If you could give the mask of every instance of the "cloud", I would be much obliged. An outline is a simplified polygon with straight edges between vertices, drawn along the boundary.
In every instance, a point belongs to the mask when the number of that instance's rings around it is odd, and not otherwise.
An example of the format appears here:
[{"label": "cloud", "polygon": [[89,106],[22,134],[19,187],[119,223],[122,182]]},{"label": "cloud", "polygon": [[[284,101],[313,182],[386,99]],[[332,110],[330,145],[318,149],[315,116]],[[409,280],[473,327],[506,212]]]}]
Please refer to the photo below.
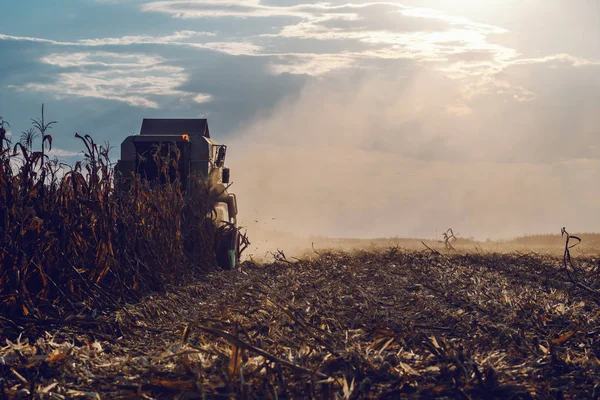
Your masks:
[{"label": "cloud", "polygon": [[74,96],[79,97],[86,97],[123,102],[137,107],[158,108],[158,98],[193,99],[200,95],[204,96],[204,102],[210,101],[208,95],[185,92],[178,89],[189,78],[183,68],[167,64],[162,57],[143,54],[127,54],[107,52],[78,52],[76,53],[55,53],[42,57],[41,62],[48,65],[56,66],[69,71],[58,73],[52,83],[30,82],[20,86],[11,86],[15,89],[21,91],[25,90],[50,93],[59,98]]},{"label": "cloud", "polygon": [[[525,86],[515,85],[498,77],[501,72],[512,65],[529,63],[570,62],[573,67],[595,65],[594,61],[562,54],[536,58],[523,58],[516,49],[495,43],[490,39],[509,32],[501,27],[477,22],[470,19],[429,8],[407,6],[397,2],[383,1],[338,4],[297,2],[291,5],[279,5],[267,4],[258,0],[171,0],[167,1],[150,1],[141,6],[142,11],[165,14],[182,19],[215,18],[277,18],[286,17],[288,22],[280,23],[275,22],[275,33],[268,23],[269,29],[245,40],[255,42],[268,39],[268,49],[244,49],[243,54],[272,58],[270,72],[277,74],[303,74],[311,76],[319,76],[350,68],[372,68],[380,60],[413,60],[429,68],[433,68],[460,82],[464,98],[493,93],[500,95],[510,94],[514,102],[527,102],[535,99],[535,94]],[[290,51],[289,48],[300,47],[298,42],[327,42],[332,51],[319,53],[312,51]],[[289,17],[296,21],[290,23]]]},{"label": "cloud", "polygon": [[72,157],[77,156],[82,154],[81,150],[78,152],[66,150],[58,148],[52,148],[51,150],[46,152],[47,155],[51,157],[56,157],[60,158],[65,157]]},{"label": "cloud", "polygon": [[164,62],[162,58],[155,56],[151,56],[144,54],[127,54],[97,51],[97,52],[56,53],[53,53],[40,59],[42,63],[63,68],[84,67],[115,68],[128,68],[132,69],[145,68],[150,68]]},{"label": "cloud", "polygon": [[152,1],[142,5],[142,10],[146,12],[166,13],[176,18],[190,19],[195,18],[218,17],[238,17],[242,18],[253,17],[295,17],[304,18],[311,17],[316,14],[334,11],[341,8],[340,6],[335,6],[325,3],[307,4],[303,4],[288,6],[274,6],[261,4],[260,0],[182,0],[171,0],[169,1]]},{"label": "cloud", "polygon": [[278,55],[275,57],[277,61],[273,61],[270,66],[270,71],[276,74],[303,74],[313,76],[319,76],[334,71],[350,68],[356,65],[356,61],[351,57],[346,54],[321,54],[297,53],[295,54],[288,54]]},{"label": "cloud", "polygon": [[575,68],[590,66],[600,66],[600,61],[593,61],[580,57],[578,57],[562,53],[564,54],[556,54],[543,57],[518,59],[510,64],[516,66],[520,65],[537,64],[546,64],[561,65],[569,67],[577,67]]},{"label": "cloud", "polygon": [[200,49],[212,50],[230,55],[237,56],[241,55],[252,56],[260,55],[260,51],[263,49],[261,46],[246,42],[208,42],[210,43],[187,44],[187,46],[194,47]]},{"label": "cloud", "polygon": [[0,34],[0,40],[13,41],[26,41],[39,43],[43,43],[59,45],[70,45],[73,43],[66,42],[56,41],[48,39],[32,37],[19,36],[15,36],[3,34]]},{"label": "cloud", "polygon": [[[572,68],[594,68],[599,62],[565,54],[559,54],[535,57],[524,57],[515,49],[494,43],[492,37],[504,34],[506,29],[431,9],[410,7],[394,2],[372,2],[368,3],[269,5],[256,0],[230,0],[226,1],[191,0],[187,1],[149,1],[140,6],[143,11],[161,13],[182,18],[272,18],[272,23],[256,26],[257,34],[221,40],[228,33],[227,29],[219,34],[219,40],[215,40],[216,33],[183,29],[164,36],[134,35],[111,38],[83,39],[62,42],[37,38],[0,35],[0,39],[26,41],[65,47],[64,51],[52,53],[41,57],[42,65],[54,67],[52,79],[48,81],[37,80],[11,86],[20,90],[49,92],[60,98],[71,96],[94,98],[123,102],[137,107],[156,108],[180,102],[203,104],[213,101],[216,88],[200,74],[195,73],[192,64],[182,62],[194,55],[164,51],[162,57],[155,54],[159,45],[193,48],[218,52],[228,56],[246,56],[260,61],[262,72],[279,76],[296,75],[319,77],[364,71],[376,73],[387,68],[398,68],[410,77],[417,71],[437,71],[437,82],[443,77],[450,78],[452,99],[438,106],[442,115],[467,120],[475,113],[471,103],[478,98],[497,97],[515,104],[533,102],[537,97],[538,88],[531,88],[528,79],[516,79],[514,73],[507,74],[508,70],[549,66]],[[129,54],[123,52],[128,46],[145,46],[138,49],[152,49],[152,54],[139,51]],[[425,90],[430,96],[438,96],[435,90]],[[225,95],[219,94],[219,102],[225,101]],[[439,83],[442,87],[450,85],[445,81]],[[190,81],[199,79],[203,86]],[[245,65],[254,62],[244,58]]]},{"label": "cloud", "polygon": [[123,46],[137,44],[168,44],[179,43],[183,40],[200,37],[211,37],[216,36],[215,33],[198,31],[178,31],[171,35],[158,37],[145,35],[133,36],[125,36],[117,38],[82,39],[76,42],[78,44],[82,46],[101,46],[114,45]]},{"label": "cloud", "polygon": [[[412,7],[390,1],[339,4],[321,3],[299,3],[291,5],[272,5],[256,0],[171,0],[146,2],[140,5],[141,11],[163,14],[185,19],[205,18],[271,18],[272,22],[257,28],[258,32],[229,40],[207,41],[217,35],[212,32],[181,30],[165,36],[138,35],[109,38],[84,39],[68,42],[63,42],[37,38],[0,35],[0,40],[24,40],[54,45],[84,47],[116,47],[138,45],[165,45],[214,51],[233,56],[261,57],[270,61],[268,71],[274,74],[291,74],[317,77],[351,68],[378,68],[381,62],[412,60],[428,68],[433,68],[460,82],[464,99],[486,94],[510,95],[515,102],[531,102],[537,95],[526,86],[518,85],[501,78],[501,72],[513,65],[544,63],[568,63],[575,68],[596,65],[595,61],[566,54],[559,54],[530,58],[522,57],[516,49],[495,43],[491,38],[507,33],[506,29],[428,8]],[[312,49],[315,42],[326,43],[326,51],[319,52]],[[131,104],[151,104],[141,99],[129,98]]]},{"label": "cloud", "polygon": [[198,94],[198,95],[194,97],[194,101],[197,103],[201,104],[209,102],[212,100],[212,96],[207,94]]},{"label": "cloud", "polygon": [[[331,16],[306,19],[294,24],[283,27],[279,33],[265,35],[276,38],[294,38],[302,40],[336,41],[341,42],[350,39],[370,47],[359,51],[352,50],[352,45],[342,44],[348,48],[338,53],[336,62],[341,68],[349,65],[360,67],[371,65],[374,60],[413,60],[427,67],[435,68],[450,77],[463,82],[465,97],[494,90],[495,85],[504,85],[506,82],[496,82],[495,75],[520,57],[516,50],[490,42],[489,37],[506,32],[502,28],[478,23],[432,10],[405,7],[397,4],[376,4],[366,4],[360,8],[353,9],[356,13],[353,19],[337,20]],[[298,56],[296,72],[311,73],[311,69],[301,68],[308,64],[321,62],[331,65],[332,54]],[[503,88],[504,91],[513,90],[516,98],[526,100],[532,98],[525,88],[517,87]],[[370,14],[372,8],[385,6],[385,12]],[[321,71],[330,72],[327,67]],[[289,67],[283,70],[295,70]],[[339,58],[346,58],[345,63]]]},{"label": "cloud", "polygon": [[232,55],[256,55],[263,47],[247,42],[238,42],[234,41],[228,42],[193,42],[188,39],[208,37],[213,37],[217,35],[211,32],[191,31],[179,31],[167,36],[154,36],[144,35],[87,39],[82,39],[74,41],[56,41],[50,39],[0,34],[0,40],[11,41],[24,41],[51,45],[69,47],[116,47],[138,45],[167,45],[183,47],[188,47],[209,50]]}]

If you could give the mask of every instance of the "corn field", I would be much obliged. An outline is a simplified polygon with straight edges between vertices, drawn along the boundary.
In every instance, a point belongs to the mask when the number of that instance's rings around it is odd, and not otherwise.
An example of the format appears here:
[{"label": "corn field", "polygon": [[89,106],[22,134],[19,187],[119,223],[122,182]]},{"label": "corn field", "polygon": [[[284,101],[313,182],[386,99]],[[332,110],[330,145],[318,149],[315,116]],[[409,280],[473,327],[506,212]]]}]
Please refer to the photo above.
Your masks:
[{"label": "corn field", "polygon": [[[191,272],[206,270],[214,265],[213,232],[207,216],[209,212],[205,186],[199,183],[189,197],[183,194],[178,180],[160,186],[141,181],[132,175],[128,191],[117,191],[115,174],[110,161],[108,145],[98,145],[90,136],[74,134],[83,146],[83,159],[71,167],[47,156],[53,144],[51,135],[47,133],[54,123],[45,121],[42,107],[42,118],[33,121],[33,128],[23,134],[19,142],[13,143],[7,133],[7,122],[0,120],[0,314],[9,317],[49,318],[64,317],[76,312],[105,310],[123,302],[136,300],[149,291],[161,290],[166,282]],[[170,159],[156,160],[162,171],[166,172]]]}]

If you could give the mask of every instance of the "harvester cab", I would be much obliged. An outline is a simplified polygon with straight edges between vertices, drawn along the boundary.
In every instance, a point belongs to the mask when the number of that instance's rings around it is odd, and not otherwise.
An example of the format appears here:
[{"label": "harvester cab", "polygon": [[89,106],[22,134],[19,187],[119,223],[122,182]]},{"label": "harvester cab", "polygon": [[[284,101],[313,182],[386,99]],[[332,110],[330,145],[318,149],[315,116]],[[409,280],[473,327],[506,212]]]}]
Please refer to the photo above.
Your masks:
[{"label": "harvester cab", "polygon": [[[226,269],[235,268],[239,261],[241,239],[237,222],[237,203],[235,194],[227,192],[231,172],[225,165],[227,146],[218,144],[210,135],[207,119],[143,119],[140,134],[127,137],[121,144],[121,158],[117,163],[115,171],[123,177],[130,176],[134,171],[143,180],[165,182],[167,178],[173,181],[178,174],[182,183],[184,192],[189,192],[193,183],[192,176],[206,179],[209,185],[209,200],[213,210],[211,214],[212,222],[220,234],[215,240],[215,254],[220,267]],[[177,146],[180,155],[177,165],[168,169],[168,177],[159,170],[159,166],[153,158],[160,151],[159,157],[168,157],[173,145]]]}]

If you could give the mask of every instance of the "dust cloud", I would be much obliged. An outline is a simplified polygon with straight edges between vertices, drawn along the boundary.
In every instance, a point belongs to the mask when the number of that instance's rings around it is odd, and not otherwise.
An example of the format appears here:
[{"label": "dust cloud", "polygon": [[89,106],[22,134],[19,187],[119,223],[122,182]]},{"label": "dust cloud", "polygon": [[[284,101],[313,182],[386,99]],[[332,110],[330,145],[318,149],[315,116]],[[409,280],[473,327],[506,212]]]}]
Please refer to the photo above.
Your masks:
[{"label": "dust cloud", "polygon": [[[542,122],[544,117],[519,104],[501,99],[483,96],[468,102],[457,83],[431,72],[408,76],[374,78],[334,79],[309,83],[299,95],[280,104],[271,114],[254,120],[229,147],[228,163],[232,170],[232,189],[238,196],[241,224],[246,227],[252,244],[249,253],[256,257],[277,249],[298,250],[323,237],[352,238],[373,238],[396,237],[435,239],[450,226],[459,236],[478,240],[509,238],[526,234],[559,233],[562,225],[578,231],[597,231],[600,221],[596,208],[600,196],[598,160],[581,158],[542,160],[536,152],[535,140],[543,141]],[[513,113],[511,122],[506,121],[506,113]]]}]

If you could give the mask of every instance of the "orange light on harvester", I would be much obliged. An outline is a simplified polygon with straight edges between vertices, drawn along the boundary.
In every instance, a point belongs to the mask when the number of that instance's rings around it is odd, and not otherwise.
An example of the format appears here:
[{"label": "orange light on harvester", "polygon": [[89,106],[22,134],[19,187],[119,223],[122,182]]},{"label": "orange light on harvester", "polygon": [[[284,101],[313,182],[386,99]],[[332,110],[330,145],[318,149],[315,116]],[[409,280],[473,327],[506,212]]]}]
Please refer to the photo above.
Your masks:
[{"label": "orange light on harvester", "polygon": [[185,141],[189,141],[189,135],[187,134],[183,134],[182,137],[183,140]]}]

